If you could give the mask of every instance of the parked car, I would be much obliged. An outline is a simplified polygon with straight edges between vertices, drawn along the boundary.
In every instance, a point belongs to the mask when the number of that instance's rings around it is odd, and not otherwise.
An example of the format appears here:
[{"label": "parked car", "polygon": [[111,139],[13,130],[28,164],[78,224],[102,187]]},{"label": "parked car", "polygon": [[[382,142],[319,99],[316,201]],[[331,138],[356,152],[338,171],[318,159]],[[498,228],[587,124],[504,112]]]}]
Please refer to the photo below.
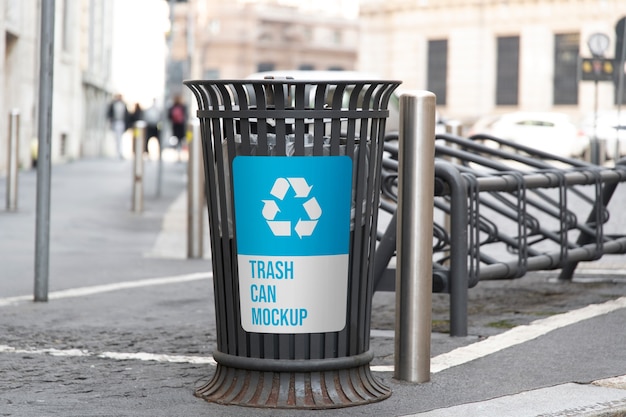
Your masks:
[{"label": "parked car", "polygon": [[589,150],[589,137],[571,121],[567,114],[552,112],[513,112],[497,116],[488,116],[477,121],[471,130],[471,134],[485,133],[499,138],[506,139],[521,145],[533,148],[562,157],[569,157],[580,158]]},{"label": "parked car", "polygon": [[[597,115],[597,120],[595,115],[589,115],[583,120],[582,127],[583,130],[589,138],[597,137],[597,139],[605,141],[605,150],[607,158],[614,159],[617,151],[619,157],[626,155],[626,110],[622,110],[619,115],[616,111],[602,112]],[[594,126],[594,118],[595,120],[595,129]]]}]

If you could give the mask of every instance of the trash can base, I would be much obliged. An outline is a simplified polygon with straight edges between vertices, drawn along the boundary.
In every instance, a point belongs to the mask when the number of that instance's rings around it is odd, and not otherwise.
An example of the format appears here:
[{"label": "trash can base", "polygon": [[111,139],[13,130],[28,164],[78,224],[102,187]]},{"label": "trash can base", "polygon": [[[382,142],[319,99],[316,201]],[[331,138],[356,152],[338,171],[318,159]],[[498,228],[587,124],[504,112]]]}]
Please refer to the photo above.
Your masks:
[{"label": "trash can base", "polygon": [[216,372],[210,381],[196,390],[194,395],[207,401],[225,405],[234,405],[263,408],[300,409],[329,409],[368,404],[386,399],[391,395],[390,389],[379,382],[371,373],[369,365],[363,365],[349,369],[309,372],[288,372],[256,371],[234,368],[218,364]]}]

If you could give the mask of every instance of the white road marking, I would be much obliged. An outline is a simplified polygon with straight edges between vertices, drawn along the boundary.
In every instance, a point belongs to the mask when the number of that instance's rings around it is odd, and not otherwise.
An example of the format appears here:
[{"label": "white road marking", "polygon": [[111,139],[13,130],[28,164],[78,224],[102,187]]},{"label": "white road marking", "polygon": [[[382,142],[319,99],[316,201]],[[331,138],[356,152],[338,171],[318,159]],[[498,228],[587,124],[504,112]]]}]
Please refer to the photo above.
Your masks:
[{"label": "white road marking", "polygon": [[[469,345],[461,347],[435,357],[431,359],[431,373],[437,373],[453,367],[461,365],[497,352],[510,347],[521,344],[539,337],[557,329],[618,310],[626,307],[626,296],[600,304],[594,304],[575,310],[534,321],[527,325],[518,326],[510,330]],[[90,356],[118,360],[137,360],[165,362],[215,364],[213,357],[165,355],[141,352],[137,353],[127,353],[111,352],[95,353],[74,349],[61,350],[53,349],[20,349],[0,344],[0,353],[18,353],[41,354],[75,357],[80,356]],[[212,278],[212,273],[194,273],[184,275],[140,280],[72,289],[53,292],[49,294],[49,299],[58,299],[84,296],[125,289],[159,285],[165,285]],[[0,307],[31,300],[31,296],[20,296],[0,299]],[[393,372],[394,366],[371,366],[374,372]],[[389,337],[388,332],[373,330],[372,337]]]},{"label": "white road marking", "polygon": [[97,357],[101,358],[119,360],[134,360],[147,361],[166,362],[179,363],[202,364],[208,364],[214,366],[217,364],[212,356],[203,357],[199,356],[171,355],[146,353],[144,352],[132,353],[104,352],[97,355]]},{"label": "white road marking", "polygon": [[[475,343],[461,347],[435,357],[431,359],[431,373],[437,373],[453,367],[461,365],[497,352],[507,348],[527,342],[557,329],[618,310],[626,307],[626,296],[615,300],[611,300],[601,304],[594,304],[565,313],[552,316],[534,321],[527,325],[522,325]],[[380,372],[393,372],[394,366],[376,366],[371,369]]]},{"label": "white road marking", "polygon": [[106,352],[96,353],[85,350],[73,349],[67,349],[63,350],[57,349],[22,349],[0,344],[0,353],[28,354],[35,355],[47,355],[61,357],[95,357],[104,359],[123,360],[132,360],[179,363],[201,364],[216,365],[215,360],[210,356],[205,357],[199,356],[172,355],[148,353],[144,352],[131,353],[111,352]]},{"label": "white road marking", "polygon": [[70,349],[62,350],[50,348],[48,349],[25,349],[15,348],[10,346],[4,345],[0,345],[0,353],[7,353],[28,354],[45,355],[71,357],[76,357],[91,356],[87,352],[82,350],[76,349]]},{"label": "white road marking", "polygon": [[[212,273],[195,273],[168,277],[154,278],[132,281],[122,282],[63,290],[52,292],[47,296],[49,300],[78,297],[97,294],[114,291],[151,286],[175,284],[203,279],[208,279],[212,278]],[[27,301],[32,301],[33,296],[15,296],[17,297],[0,298],[0,307],[11,305]]]}]

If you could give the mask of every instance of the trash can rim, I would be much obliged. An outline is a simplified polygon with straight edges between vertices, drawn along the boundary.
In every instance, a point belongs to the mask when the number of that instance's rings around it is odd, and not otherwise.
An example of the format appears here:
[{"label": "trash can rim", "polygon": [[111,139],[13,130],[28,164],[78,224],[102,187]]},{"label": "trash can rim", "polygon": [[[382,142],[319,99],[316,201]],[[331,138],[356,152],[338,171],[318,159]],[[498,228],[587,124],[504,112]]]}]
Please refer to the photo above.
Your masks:
[{"label": "trash can rim", "polygon": [[296,79],[284,78],[282,79],[221,79],[217,80],[205,79],[195,79],[182,81],[185,85],[200,84],[220,84],[224,85],[239,84],[259,84],[263,85],[272,84],[287,84],[300,85],[298,84],[309,85],[313,84],[315,85],[326,84],[337,85],[344,84],[348,85],[359,84],[402,84],[402,81],[398,80],[374,79],[367,80],[361,79],[338,79],[334,80],[328,79]]}]

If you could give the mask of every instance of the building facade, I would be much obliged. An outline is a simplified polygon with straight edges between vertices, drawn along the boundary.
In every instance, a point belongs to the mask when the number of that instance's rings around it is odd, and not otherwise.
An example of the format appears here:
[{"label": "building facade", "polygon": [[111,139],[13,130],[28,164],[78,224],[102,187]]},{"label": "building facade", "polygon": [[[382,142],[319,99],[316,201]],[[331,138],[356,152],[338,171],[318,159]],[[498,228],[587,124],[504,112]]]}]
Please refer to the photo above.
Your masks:
[{"label": "building facade", "polygon": [[578,120],[598,109],[609,110],[615,107],[615,83],[608,81],[594,82],[581,80],[581,57],[592,57],[587,42],[593,33],[605,33],[610,40],[605,58],[613,58],[618,40],[615,25],[626,13],[624,0],[362,0],[359,15],[362,30],[359,45],[359,69],[378,73],[387,78],[403,80],[402,90],[421,89],[432,91],[437,95],[438,110],[445,116],[470,123],[482,116],[518,110],[566,112]]},{"label": "building facade", "polygon": [[37,39],[35,33],[37,26],[37,9],[35,1],[4,0],[0,2],[0,31],[5,34],[0,39],[0,88],[1,92],[0,97],[0,176],[6,173],[7,165],[9,114],[14,111],[19,113],[20,120],[19,163],[23,166],[30,166],[30,139],[35,135],[36,91],[36,85]]},{"label": "building facade", "polygon": [[[105,109],[110,95],[109,87],[111,36],[111,2],[106,0],[88,0],[80,1],[62,0],[55,3],[55,41],[53,79],[53,104],[51,146],[51,159],[53,163],[65,161],[85,156],[99,155],[103,152],[106,133]],[[0,31],[5,34],[0,40],[0,166],[0,175],[5,175],[7,167],[8,135],[8,115],[14,110],[19,112],[19,164],[23,169],[32,166],[32,145],[37,143],[40,16],[40,0],[0,0]]]},{"label": "building facade", "polygon": [[[218,0],[190,0],[187,5],[191,18],[186,26],[187,30],[194,30],[189,68],[193,77],[208,79],[244,78],[252,73],[265,70],[291,70],[295,69],[334,70],[354,70],[357,64],[358,24],[355,16],[346,16],[344,6],[332,11],[322,9],[312,1],[289,1],[272,0],[252,1],[238,0],[226,2]],[[186,17],[179,17],[179,22]]]},{"label": "building facade", "polygon": [[78,2],[81,6],[79,11],[80,15],[78,22],[80,26],[77,35],[80,46],[79,50],[80,98],[81,105],[78,113],[81,117],[80,133],[81,131],[80,147],[75,150],[81,156],[93,157],[115,154],[113,139],[110,135],[106,118],[106,110],[112,95],[112,60],[113,2],[109,0],[85,0]]}]

